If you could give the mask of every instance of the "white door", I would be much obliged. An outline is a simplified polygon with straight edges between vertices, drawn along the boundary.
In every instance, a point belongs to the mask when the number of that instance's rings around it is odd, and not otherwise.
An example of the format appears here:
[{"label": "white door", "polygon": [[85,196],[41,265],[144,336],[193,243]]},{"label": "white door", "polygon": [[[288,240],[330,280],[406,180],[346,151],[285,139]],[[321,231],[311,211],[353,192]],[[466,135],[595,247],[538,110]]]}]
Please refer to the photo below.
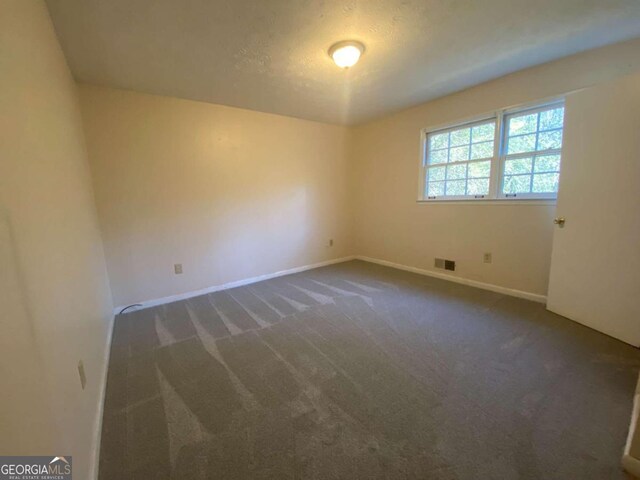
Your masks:
[{"label": "white door", "polygon": [[566,100],[562,166],[556,216],[565,219],[564,226],[556,225],[554,234],[547,308],[552,311],[635,346],[640,346],[640,74],[635,74],[599,86],[579,91],[568,96]]}]

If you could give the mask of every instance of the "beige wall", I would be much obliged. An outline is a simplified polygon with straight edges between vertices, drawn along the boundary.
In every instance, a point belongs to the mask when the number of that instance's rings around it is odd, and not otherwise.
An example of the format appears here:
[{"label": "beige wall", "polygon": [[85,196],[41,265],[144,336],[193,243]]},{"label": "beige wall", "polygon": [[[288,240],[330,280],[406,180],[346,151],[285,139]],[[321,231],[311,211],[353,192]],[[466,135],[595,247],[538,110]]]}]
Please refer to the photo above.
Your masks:
[{"label": "beige wall", "polygon": [[[222,106],[104,88],[81,85],[80,95],[111,284],[116,306],[183,293],[344,256],[352,253],[348,196],[345,128]],[[172,268],[175,263],[183,263],[184,274],[176,276]],[[330,238],[334,239],[334,247],[325,246]]]},{"label": "beige wall", "polygon": [[[0,396],[0,454],[73,455],[75,479],[90,478],[103,376],[107,334],[112,316],[112,307],[86,155],[76,89],[57,41],[45,5],[38,0],[3,0],[0,6],[0,312],[2,331],[0,338],[0,373],[2,380]],[[78,360],[84,360],[88,381],[85,391],[81,389],[77,369]]]},{"label": "beige wall", "polygon": [[[538,294],[546,295],[551,249],[553,203],[416,204],[421,129],[556,95],[594,84],[640,68],[639,39],[532,68],[361,126],[350,129],[228,107],[85,85],[79,87],[98,207],[115,305],[123,305],[166,297],[348,255],[357,254],[430,270],[435,256],[456,259],[459,277]],[[493,264],[481,262],[485,251],[493,253]],[[183,263],[184,274],[173,274],[174,263]],[[330,237],[336,242],[334,248],[325,246]]]},{"label": "beige wall", "polygon": [[[434,256],[457,260],[457,276],[542,295],[546,295],[551,253],[551,246],[555,208],[553,204],[458,203],[418,204],[417,199],[420,150],[420,132],[423,128],[461,120],[498,109],[534,101],[591,85],[640,69],[640,39],[594,50],[519,72],[352,129],[352,154],[354,185],[355,250],[358,254],[432,271]],[[493,264],[483,264],[483,252],[493,253]]]}]

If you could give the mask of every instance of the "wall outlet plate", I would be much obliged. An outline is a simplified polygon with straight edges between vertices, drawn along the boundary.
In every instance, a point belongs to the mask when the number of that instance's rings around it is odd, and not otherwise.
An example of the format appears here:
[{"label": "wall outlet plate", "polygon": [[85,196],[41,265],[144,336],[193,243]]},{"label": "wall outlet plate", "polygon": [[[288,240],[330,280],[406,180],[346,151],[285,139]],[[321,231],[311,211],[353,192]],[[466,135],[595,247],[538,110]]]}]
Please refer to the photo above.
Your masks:
[{"label": "wall outlet plate", "polygon": [[174,264],[174,270],[175,274],[181,274],[183,273],[183,269],[182,264]]},{"label": "wall outlet plate", "polygon": [[484,263],[492,263],[492,254],[488,252],[489,253],[484,253],[483,258]]}]

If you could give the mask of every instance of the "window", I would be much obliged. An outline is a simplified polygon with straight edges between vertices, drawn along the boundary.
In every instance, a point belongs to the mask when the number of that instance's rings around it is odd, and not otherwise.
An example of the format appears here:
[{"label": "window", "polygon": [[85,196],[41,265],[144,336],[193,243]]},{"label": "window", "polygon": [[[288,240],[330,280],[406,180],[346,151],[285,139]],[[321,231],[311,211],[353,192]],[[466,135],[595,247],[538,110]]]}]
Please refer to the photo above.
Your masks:
[{"label": "window", "polygon": [[445,196],[450,198],[481,197],[489,194],[491,163],[494,156],[496,123],[495,119],[435,133],[428,135],[427,158],[427,196],[435,198]]},{"label": "window", "polygon": [[555,198],[558,188],[564,115],[564,106],[561,102],[527,109],[497,113],[493,116],[474,122],[426,132],[422,168],[421,200],[459,200],[495,198]]},{"label": "window", "polygon": [[523,195],[529,197],[555,197],[558,191],[564,115],[564,108],[561,104],[539,109],[516,113],[505,116],[503,164],[503,172],[500,193],[506,197],[518,197]]}]

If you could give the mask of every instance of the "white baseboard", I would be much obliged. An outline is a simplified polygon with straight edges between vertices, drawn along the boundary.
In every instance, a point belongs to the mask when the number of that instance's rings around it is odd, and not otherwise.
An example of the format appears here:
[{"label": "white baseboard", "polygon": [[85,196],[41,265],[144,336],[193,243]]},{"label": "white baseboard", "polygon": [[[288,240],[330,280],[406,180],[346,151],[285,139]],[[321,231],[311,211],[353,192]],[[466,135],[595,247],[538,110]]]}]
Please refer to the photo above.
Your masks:
[{"label": "white baseboard", "polygon": [[[320,267],[348,261],[355,259],[355,256],[347,256],[339,258],[302,266],[267,274],[261,275],[202,289],[165,297],[139,302],[141,306],[131,308],[127,311],[132,311],[142,309],[186,299],[219,291],[246,285],[282,276],[300,272]],[[114,314],[116,315],[126,306],[119,306],[114,309]]]},{"label": "white baseboard", "polygon": [[390,267],[418,274],[437,278],[457,283],[491,291],[503,294],[521,298],[541,303],[546,303],[547,296],[509,288],[487,283],[447,274],[405,265],[379,259],[357,255],[356,259],[368,262]]},{"label": "white baseboard", "polygon": [[107,335],[104,356],[104,361],[103,366],[99,380],[98,405],[97,417],[94,422],[94,431],[93,435],[94,445],[90,462],[90,479],[98,480],[99,470],[99,462],[101,443],[102,428],[104,411],[106,388],[108,371],[115,318],[111,315],[107,329]]},{"label": "white baseboard", "polygon": [[[141,306],[133,307],[127,311],[133,311],[182,300],[219,291],[242,286],[282,276],[300,272],[320,267],[348,261],[356,259],[432,277],[438,278],[499,293],[517,297],[541,303],[546,303],[546,296],[478,281],[456,276],[396,263],[388,261],[360,255],[353,255],[302,266],[257,276],[193,291],[183,293],[140,302]],[[113,310],[116,315],[127,306],[118,306]]]}]

